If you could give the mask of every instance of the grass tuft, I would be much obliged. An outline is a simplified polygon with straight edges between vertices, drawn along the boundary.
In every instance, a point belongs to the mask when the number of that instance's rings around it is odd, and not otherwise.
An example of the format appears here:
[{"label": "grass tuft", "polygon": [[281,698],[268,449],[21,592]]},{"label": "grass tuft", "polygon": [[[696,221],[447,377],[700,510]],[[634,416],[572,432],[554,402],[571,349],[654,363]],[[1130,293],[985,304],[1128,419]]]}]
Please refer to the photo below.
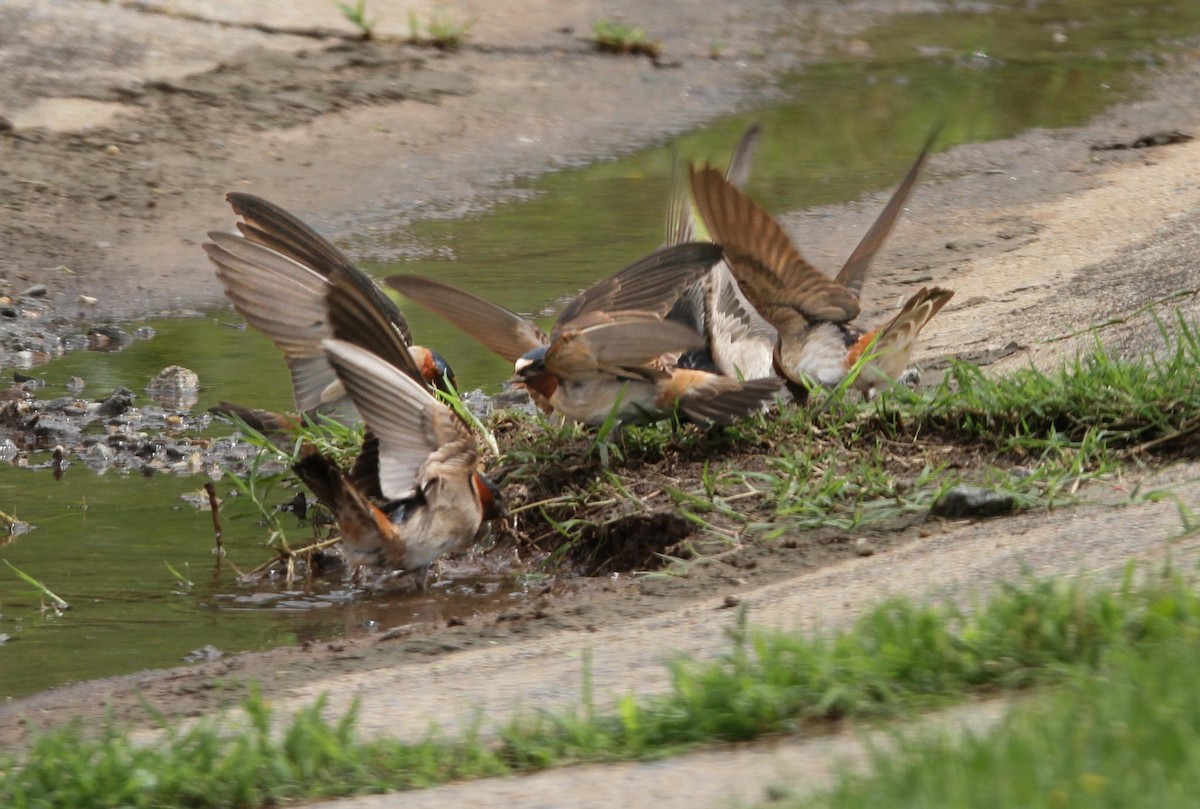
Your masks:
[{"label": "grass tuft", "polygon": [[[869,611],[851,628],[825,636],[748,629],[744,612],[730,635],[730,651],[714,662],[680,659],[671,664],[671,690],[654,698],[622,697],[611,710],[597,707],[588,664],[579,706],[519,718],[484,734],[480,723],[452,739],[432,732],[419,742],[357,737],[355,710],[333,723],[324,717],[323,699],[281,724],[257,691],[242,704],[247,719],[236,724],[205,720],[189,727],[170,726],[156,744],[137,743],[110,722],[98,735],[75,724],[37,738],[22,758],[0,757],[0,806],[265,807],[288,801],[422,787],[454,780],[524,772],[583,761],[624,760],[660,756],[698,744],[738,741],[821,726],[848,717],[889,717],[978,695],[1048,683],[1071,685],[1100,672],[1098,683],[1129,661],[1151,660],[1166,646],[1189,650],[1185,666],[1160,670],[1200,705],[1192,686],[1200,648],[1200,595],[1179,577],[1165,576],[1135,585],[1132,567],[1115,588],[1033,580],[1007,585],[969,610],[892,600]],[[1164,729],[1182,697],[1172,689],[1172,701],[1153,707],[1162,691],[1143,686],[1119,697],[1140,700]],[[965,802],[927,801],[922,805],[969,805]],[[1131,752],[1142,744],[1121,742]]]},{"label": "grass tuft", "polygon": [[592,27],[593,35],[592,41],[595,48],[602,52],[623,55],[644,55],[656,61],[661,54],[661,44],[655,41],[651,41],[643,28],[613,20],[606,19],[594,22]]}]

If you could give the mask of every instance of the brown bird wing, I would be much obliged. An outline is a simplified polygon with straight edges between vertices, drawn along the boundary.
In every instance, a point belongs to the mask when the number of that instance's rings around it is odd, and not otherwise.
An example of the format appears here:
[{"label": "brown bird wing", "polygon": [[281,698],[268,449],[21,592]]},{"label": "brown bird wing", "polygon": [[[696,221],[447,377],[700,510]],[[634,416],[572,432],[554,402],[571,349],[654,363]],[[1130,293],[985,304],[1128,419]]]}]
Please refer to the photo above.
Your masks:
[{"label": "brown bird wing", "polygon": [[409,352],[409,342],[390,319],[375,304],[374,298],[348,273],[338,269],[331,277],[325,302],[331,336],[363,348],[408,375],[420,384],[426,384],[423,376]]},{"label": "brown bird wing", "polygon": [[394,302],[380,291],[373,281],[327,240],[298,218],[277,205],[254,195],[231,191],[226,197],[235,212],[246,221],[237,224],[238,229],[248,240],[265,246],[294,260],[326,278],[330,278],[338,271],[346,273],[393,323],[402,333],[407,344],[411,344],[412,336],[406,320]]},{"label": "brown bird wing", "polygon": [[473,472],[478,462],[478,452],[471,432],[448,407],[435,399],[425,386],[368,351],[345,341],[331,339],[321,342],[328,358],[368,426],[378,441],[378,474],[380,489],[386,498],[405,499],[413,496],[424,488],[427,466],[431,462]]},{"label": "brown bird wing", "polygon": [[325,316],[325,295],[329,285],[326,279],[309,268],[267,247],[230,234],[213,232],[209,234],[210,241],[202,246],[217,268],[217,275],[235,308],[249,324],[269,338],[283,354],[292,376],[295,402],[302,413],[322,404],[326,388],[337,379],[324,359],[320,341],[331,336]]},{"label": "brown bird wing", "polygon": [[736,378],[751,379],[772,375],[773,350],[778,338],[777,332],[741,294],[737,283],[725,265],[721,265],[713,271],[709,279],[712,286],[708,301],[707,317],[710,354],[723,374]]},{"label": "brown bird wing", "polygon": [[[672,164],[667,214],[667,245],[681,244],[695,239],[695,225],[691,203],[681,161],[677,154]],[[734,148],[725,176],[735,187],[743,188],[748,180],[753,155],[761,134],[761,125],[755,124],[748,128]]]},{"label": "brown bird wing", "polygon": [[823,275],[800,255],[783,230],[765,211],[733,185],[714,168],[691,169],[692,190],[699,210],[711,237],[724,248],[727,263],[749,301],[777,326],[769,312],[780,307],[792,308],[809,319],[842,322],[852,320],[859,312],[858,300],[841,284]]},{"label": "brown bird wing", "polygon": [[929,135],[920,153],[878,217],[836,276],[836,280],[847,288],[856,298],[860,296],[870,264],[890,233],[910,194],[935,138],[939,132],[940,126]]},{"label": "brown bird wing", "polygon": [[230,192],[225,196],[235,213],[243,218],[244,222],[237,224],[238,228],[246,238],[285,255],[327,277],[337,267],[354,267],[347,257],[322,236],[296,217],[273,203],[254,195],[238,192]]},{"label": "brown bird wing", "polygon": [[550,340],[541,329],[531,321],[487,300],[438,281],[418,276],[396,275],[384,279],[385,283],[444,318],[508,361],[513,362],[531,350],[547,344]]},{"label": "brown bird wing", "polygon": [[734,148],[725,175],[728,181],[737,188],[743,188],[747,182],[754,153],[761,135],[761,125],[756,123],[748,128]]},{"label": "brown bird wing", "polygon": [[689,284],[718,262],[723,257],[720,247],[707,243],[692,242],[662,248],[620,270],[615,274],[598,282],[579,294],[562,309],[551,332],[551,340],[557,339],[558,335],[572,326],[572,322],[587,313],[598,312],[633,311],[665,315]]},{"label": "brown bird wing", "polygon": [[705,347],[704,337],[685,325],[644,313],[618,313],[610,313],[606,322],[593,322],[566,331],[553,342],[545,357],[546,369],[565,379],[585,378],[599,372],[626,376],[631,374],[648,377],[661,376],[662,371],[652,366],[665,354],[680,352]]},{"label": "brown bird wing", "polygon": [[[920,333],[927,324],[954,295],[953,291],[937,287],[923,288],[913,295],[890,321],[880,328],[872,350],[881,356],[879,365],[889,367],[896,366],[890,376],[893,380],[904,371]],[[853,350],[856,345],[846,360],[850,363],[858,360]],[[888,354],[897,354],[897,359],[888,361]]]}]

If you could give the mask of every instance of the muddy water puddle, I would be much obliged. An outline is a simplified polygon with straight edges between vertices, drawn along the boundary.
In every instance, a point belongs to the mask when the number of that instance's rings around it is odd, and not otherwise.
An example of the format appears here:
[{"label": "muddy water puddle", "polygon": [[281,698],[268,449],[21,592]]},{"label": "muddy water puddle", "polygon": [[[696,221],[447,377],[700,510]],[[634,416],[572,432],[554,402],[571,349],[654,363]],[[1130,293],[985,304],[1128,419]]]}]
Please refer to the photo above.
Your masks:
[{"label": "muddy water puddle", "polygon": [[[750,121],[762,121],[765,130],[748,190],[774,211],[852,200],[892,185],[935,123],[943,126],[938,146],[1010,136],[1026,129],[1077,124],[1126,96],[1141,71],[1163,63],[1162,49],[1195,42],[1200,10],[1191,3],[1160,4],[1049,2],[1015,12],[1002,4],[977,13],[906,17],[863,38],[843,60],[779,78],[784,102],[749,115],[726,119],[664,147],[523,183],[523,199],[469,217],[420,223],[411,232],[424,259],[365,266],[378,276],[401,272],[433,275],[548,322],[556,306],[575,291],[658,245],[661,239],[673,150],[690,159],[720,161]],[[60,481],[52,476],[45,447],[23,455],[29,468],[0,464],[0,510],[33,527],[0,547],[0,558],[35,577],[73,606],[61,613],[47,607],[45,597],[0,566],[0,696],[14,696],[74,680],[171,665],[208,646],[231,652],[380,631],[408,623],[441,622],[505,606],[523,597],[527,580],[471,566],[448,567],[440,583],[421,594],[399,583],[367,589],[334,580],[240,583],[229,563],[248,569],[271,557],[258,516],[227,480],[219,480],[228,563],[216,569],[210,516],[183,497],[197,494],[212,469],[149,470],[139,463],[88,465],[74,457]],[[100,399],[125,386],[144,404],[143,386],[163,367],[177,363],[197,372],[204,389],[178,437],[219,442],[231,434],[228,426],[195,415],[221,400],[280,410],[288,406],[288,378],[274,348],[225,310],[145,324],[121,324],[126,331],[153,329],[115,352],[75,351],[21,372],[46,382],[36,393],[43,400],[67,395],[71,378],[83,379],[82,400]],[[463,385],[496,392],[510,369],[471,340],[415,306],[406,305],[413,332],[448,357]],[[353,235],[346,247],[369,246],[372,254],[386,253],[387,235]],[[84,436],[108,429],[102,420],[84,428]],[[308,528],[293,520],[290,530],[300,538]]]}]

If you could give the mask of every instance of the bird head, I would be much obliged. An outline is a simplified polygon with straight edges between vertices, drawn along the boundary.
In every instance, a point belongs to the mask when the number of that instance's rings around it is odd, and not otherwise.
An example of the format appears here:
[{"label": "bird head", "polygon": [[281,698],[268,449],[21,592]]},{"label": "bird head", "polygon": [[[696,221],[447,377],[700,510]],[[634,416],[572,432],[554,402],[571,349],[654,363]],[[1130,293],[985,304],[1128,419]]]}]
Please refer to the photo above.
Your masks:
[{"label": "bird head", "polygon": [[476,472],[472,480],[475,491],[481,505],[484,520],[486,521],[500,518],[505,516],[503,497],[494,483],[482,473]]}]

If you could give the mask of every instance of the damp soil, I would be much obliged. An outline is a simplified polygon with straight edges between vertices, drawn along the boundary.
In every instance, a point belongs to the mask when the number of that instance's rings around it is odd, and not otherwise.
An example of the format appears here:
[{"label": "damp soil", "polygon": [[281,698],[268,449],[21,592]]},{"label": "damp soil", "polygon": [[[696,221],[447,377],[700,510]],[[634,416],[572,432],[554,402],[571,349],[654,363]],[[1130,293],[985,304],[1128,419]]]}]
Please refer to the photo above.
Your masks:
[{"label": "damp soil", "polygon": [[[99,104],[112,119],[83,129],[38,128],[14,119],[0,135],[0,218],[3,336],[7,350],[56,353],[81,324],[189,310],[218,301],[219,290],[197,246],[206,231],[229,226],[223,192],[249,187],[269,198],[300,200],[294,209],[334,236],[350,222],[389,216],[402,223],[488,205],[510,192],[513,178],[642,146],[769,96],[762,77],[845,46],[868,21],[892,11],[887,4],[821,7],[829,40],[793,43],[790,51],[764,53],[754,44],[788,9],[733,2],[721,10],[726,43],[718,60],[703,28],[660,23],[674,34],[656,59],[597,55],[579,38],[588,10],[552,26],[530,7],[536,34],[514,26],[456,54],[392,43],[349,43],[294,31],[271,35],[256,29],[237,55],[195,71],[171,70],[130,83],[98,69],[68,93],[50,77],[23,91],[38,97],[70,96]],[[1186,55],[1144,78],[1141,101],[1120,105],[1086,126],[955,148],[932,158],[927,178],[870,282],[863,319],[877,318],[920,283],[956,288],[956,299],[931,325],[919,359],[929,380],[954,355],[1002,368],[1055,363],[1093,340],[1074,332],[1108,320],[1100,338],[1120,354],[1146,354],[1161,343],[1151,304],[1196,312],[1200,247],[1200,145],[1155,139],[1156,132],[1200,130],[1200,64]],[[638,515],[614,515],[591,541],[609,543],[603,559],[581,560],[510,610],[396,627],[375,635],[248,654],[61,688],[0,706],[0,746],[22,743],[32,731],[76,718],[144,721],[147,705],[168,716],[203,716],[234,703],[257,681],[280,693],[440,659],[460,653],[645,626],[647,616],[675,616],[718,598],[717,609],[737,607],[768,587],[898,550],[937,553],[946,525],[920,515],[850,532],[829,529],[731,545],[698,564],[688,557],[694,528],[681,524],[661,492],[698,483],[705,464],[699,457],[645,461],[645,500],[663,503]],[[875,216],[879,199],[782,217],[817,266],[832,266]],[[771,455],[769,445],[725,446],[724,462],[749,469]],[[965,468],[979,462],[970,451],[946,447]],[[664,21],[687,4],[666,3],[652,12]],[[988,525],[989,539],[1008,531],[1003,518]],[[403,171],[388,163],[396,149],[405,151]],[[870,567],[882,591],[888,566]],[[20,2],[0,14],[30,13]],[[226,27],[209,35],[251,35]]]}]

